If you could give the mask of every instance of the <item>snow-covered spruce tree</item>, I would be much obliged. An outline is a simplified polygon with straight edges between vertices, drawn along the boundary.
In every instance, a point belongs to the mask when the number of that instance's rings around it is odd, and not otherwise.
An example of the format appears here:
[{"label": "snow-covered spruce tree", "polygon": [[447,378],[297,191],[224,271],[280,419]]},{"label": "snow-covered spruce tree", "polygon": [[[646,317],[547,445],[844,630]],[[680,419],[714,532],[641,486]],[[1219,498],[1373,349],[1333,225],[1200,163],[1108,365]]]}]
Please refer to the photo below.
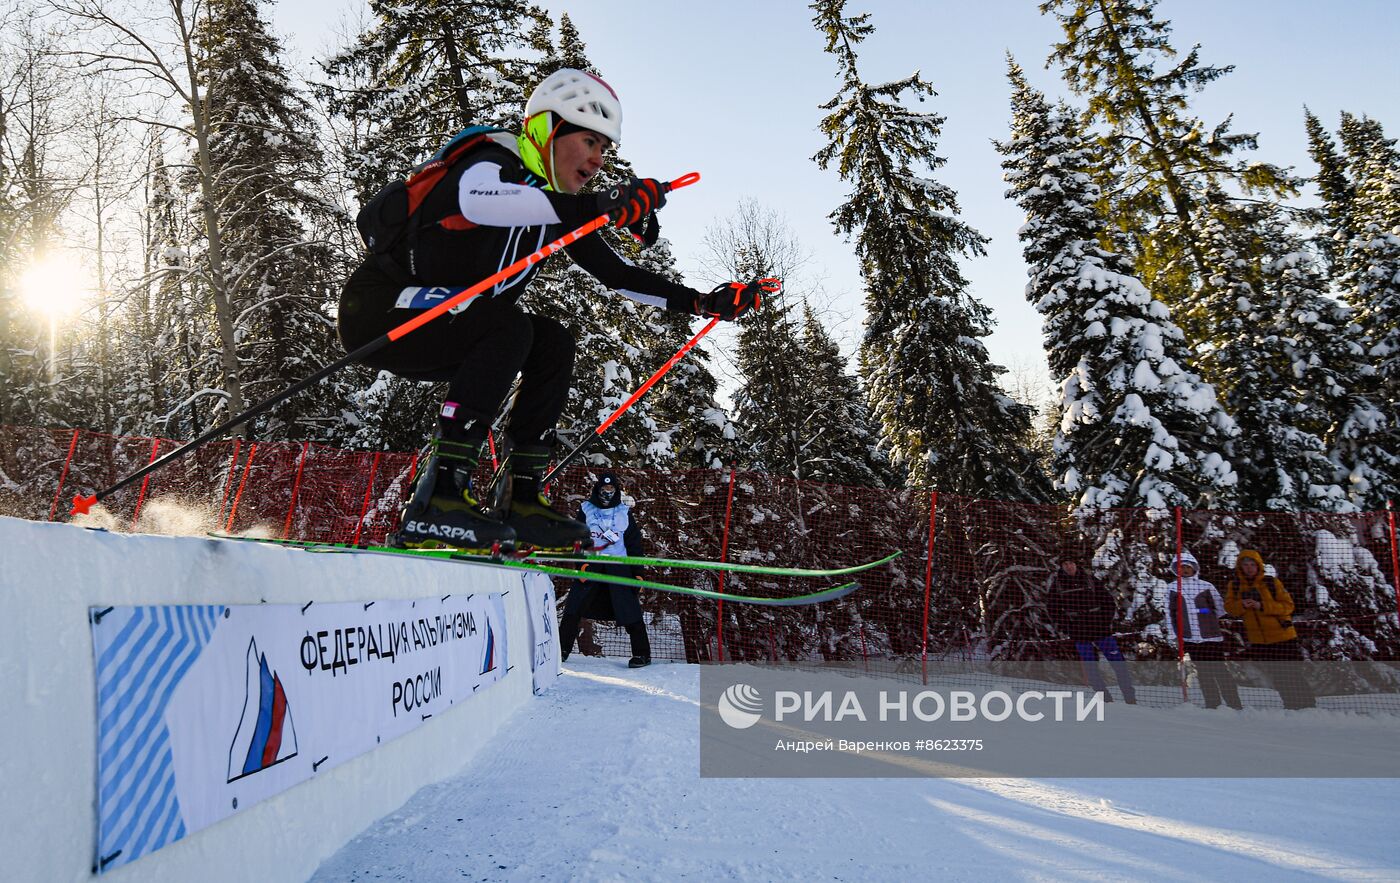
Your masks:
[{"label": "snow-covered spruce tree", "polygon": [[1020,234],[1030,275],[1025,295],[1043,317],[1048,362],[1061,391],[1058,428],[1053,444],[1056,485],[1074,501],[1076,517],[1070,531],[1081,531],[1093,549],[1093,568],[1126,604],[1124,610],[1146,622],[1161,618],[1155,602],[1154,551],[1146,541],[1152,533],[1135,527],[1133,519],[1115,509],[1146,507],[1160,520],[1171,507],[1210,507],[1231,502],[1237,478],[1225,453],[1236,430],[1210,386],[1185,369],[1188,351],[1168,307],[1150,293],[1125,257],[1103,247],[1108,223],[1100,211],[1101,193],[1094,177],[1100,161],[1098,151],[1073,111],[1064,105],[1052,108],[1012,60],[1011,138],[999,144],[1011,196],[1028,216]]},{"label": "snow-covered spruce tree", "polygon": [[809,309],[800,325],[790,291],[807,256],[783,220],[771,211],[746,201],[730,216],[708,230],[706,265],[712,280],[733,279],[746,280],[774,276],[785,280],[789,290],[764,299],[762,306],[741,318],[733,355],[740,382],[734,397],[736,423],[743,427],[744,467],[800,480],[866,485],[881,484],[881,475],[867,463],[873,438],[848,422],[864,405],[857,383],[847,375],[838,349]]},{"label": "snow-covered spruce tree", "polygon": [[1386,500],[1400,499],[1400,151],[1375,120],[1344,114],[1340,134],[1349,162],[1354,190],[1351,215],[1355,231],[1342,261],[1348,270],[1340,282],[1343,294],[1355,310],[1355,319],[1376,372],[1377,387],[1371,392],[1376,403],[1383,411],[1387,426],[1379,446],[1386,462],[1377,462],[1376,484],[1361,491],[1366,508],[1380,509]]},{"label": "snow-covered spruce tree", "polygon": [[1365,225],[1374,224],[1386,229],[1394,225],[1400,212],[1400,152],[1395,139],[1387,137],[1380,122],[1367,116],[1342,112],[1339,134],[1346,156],[1351,185],[1349,206],[1353,235],[1359,233]]},{"label": "snow-covered spruce tree", "polygon": [[1305,124],[1309,154],[1319,168],[1311,180],[1317,187],[1322,204],[1315,214],[1315,222],[1320,228],[1321,234],[1317,239],[1317,248],[1326,260],[1329,280],[1338,278],[1342,273],[1342,256],[1347,243],[1353,238],[1355,232],[1351,217],[1354,189],[1346,170],[1345,161],[1337,149],[1336,143],[1317,117],[1305,108]]},{"label": "snow-covered spruce tree", "polygon": [[539,67],[539,75],[543,78],[562,68],[572,68],[598,74],[587,55],[586,45],[576,27],[567,13],[563,13],[560,17],[558,28],[560,34],[556,45],[552,45],[549,55]]},{"label": "snow-covered spruce tree", "polygon": [[[1383,490],[1400,471],[1400,440],[1394,430],[1396,413],[1375,400],[1382,391],[1377,360],[1366,345],[1366,327],[1357,321],[1354,309],[1326,294],[1326,282],[1322,269],[1310,261],[1308,252],[1296,240],[1293,249],[1278,255],[1265,266],[1266,278],[1279,293],[1276,319],[1297,394],[1295,408],[1299,419],[1323,424],[1334,469],[1334,483],[1346,491],[1351,508],[1378,512],[1384,505]],[[1369,547],[1365,522],[1354,517],[1310,515],[1284,525],[1298,535],[1307,556],[1293,584],[1305,586],[1305,600],[1315,606],[1323,627],[1304,634],[1305,651],[1313,659],[1391,659],[1400,651],[1400,624],[1394,616],[1395,587]]]},{"label": "snow-covered spruce tree", "polygon": [[[1332,417],[1326,435],[1331,456],[1351,499],[1363,509],[1380,509],[1390,497],[1386,490],[1400,470],[1400,439],[1396,439],[1396,408],[1386,392],[1381,367],[1370,342],[1377,313],[1372,309],[1362,321],[1359,294],[1372,255],[1383,258],[1389,241],[1385,235],[1366,237],[1358,235],[1362,227],[1383,231],[1387,168],[1395,166],[1395,149],[1376,121],[1343,113],[1342,131],[1345,154],[1339,152],[1330,134],[1310,112],[1305,119],[1311,155],[1319,168],[1314,178],[1322,198],[1319,247],[1328,260],[1328,278],[1316,280],[1297,270],[1291,274],[1292,284],[1326,293],[1330,290],[1344,295],[1348,308],[1325,296],[1315,313],[1302,309],[1298,329],[1310,341],[1320,363],[1331,373],[1330,382],[1301,384],[1307,396],[1318,399]],[[1365,199],[1357,203],[1357,185],[1363,179],[1382,182],[1369,188]],[[1377,277],[1385,278],[1384,259]],[[1307,333],[1316,325],[1321,333]],[[1296,263],[1280,260],[1280,266]]]},{"label": "snow-covered spruce tree", "polygon": [[821,409],[820,431],[807,442],[812,480],[849,485],[884,487],[898,483],[887,458],[879,448],[877,431],[872,423],[864,392],[855,376],[849,373],[839,347],[808,302],[803,302],[802,342],[810,372],[802,381],[808,385],[814,404]]},{"label": "snow-covered spruce tree", "polygon": [[[1236,205],[1215,189],[1208,190],[1196,216],[1206,262],[1214,271],[1202,281],[1194,300],[1212,319],[1198,348],[1197,366],[1216,389],[1241,430],[1233,445],[1232,463],[1239,476],[1237,504],[1246,511],[1344,511],[1352,508],[1344,489],[1337,484],[1334,465],[1327,455],[1323,417],[1298,407],[1304,392],[1297,383],[1317,355],[1292,335],[1301,316],[1284,314],[1283,293],[1274,283],[1289,281],[1275,276],[1270,261],[1292,256],[1297,267],[1299,243],[1277,207],[1266,203]],[[1310,302],[1304,291],[1291,290],[1289,308],[1301,307],[1305,316],[1320,305]]]},{"label": "snow-covered spruce tree", "polygon": [[[280,57],[281,49],[255,0],[213,0],[195,35],[210,113],[209,144],[211,168],[222,203],[228,292],[233,308],[245,393],[250,402],[268,397],[319,369],[337,355],[338,347],[330,314],[339,291],[329,272],[334,264],[326,245],[307,240],[307,218],[329,210],[311,191],[323,161],[308,104],[295,88]],[[341,419],[344,381],[332,380],[311,392],[289,399],[256,421],[257,435],[277,439],[324,439]]]},{"label": "snow-covered spruce tree", "polygon": [[350,46],[321,64],[331,80],[320,88],[331,112],[364,124],[361,140],[346,159],[362,199],[433,154],[452,134],[471,124],[516,127],[527,91],[540,78],[536,60],[549,54],[550,47],[541,41],[541,24],[548,21],[541,9],[523,0],[456,0],[448,5],[436,0],[372,0],[373,25]]},{"label": "snow-covered spruce tree", "polygon": [[1094,178],[1098,153],[1068,107],[1051,108],[1042,94],[1030,87],[1013,61],[1011,70],[1013,119],[1011,139],[998,145],[1012,196],[1029,216],[1020,236],[1031,275],[1025,294],[1044,318],[1047,355],[1053,375],[1061,379],[1060,425],[1055,441],[1055,481],[1081,508],[1142,507],[1165,509],[1176,506],[1208,508],[1232,501],[1237,478],[1224,452],[1237,429],[1220,407],[1212,388],[1184,369],[1189,353],[1168,308],[1143,285],[1124,256],[1103,249],[1099,243],[1107,223],[1098,211],[1100,192]]},{"label": "snow-covered spruce tree", "polygon": [[1325,273],[1296,231],[1281,228],[1270,237],[1283,247],[1263,265],[1265,285],[1276,293],[1273,303],[1272,332],[1287,380],[1292,423],[1324,440],[1331,470],[1320,497],[1341,496],[1350,506],[1314,504],[1325,511],[1372,508],[1366,499],[1370,488],[1384,485],[1384,476],[1394,470],[1396,459],[1387,435],[1389,425],[1383,409],[1373,400],[1377,387],[1375,366],[1365,347],[1361,329],[1354,320],[1354,310],[1327,294]]},{"label": "snow-covered spruce tree", "polygon": [[[1374,375],[1349,308],[1322,294],[1322,274],[1296,231],[1275,205],[1233,206],[1214,198],[1207,209],[1236,217],[1202,217],[1208,259],[1221,270],[1202,287],[1210,310],[1222,319],[1222,333],[1203,354],[1201,364],[1218,375],[1226,403],[1241,403],[1233,410],[1241,428],[1233,463],[1240,472],[1241,509],[1313,510],[1284,518],[1218,517],[1206,533],[1236,546],[1300,552],[1275,562],[1301,607],[1317,607],[1320,621],[1304,633],[1304,644],[1313,658],[1372,658],[1394,647],[1397,632],[1390,616],[1395,592],[1381,574],[1361,532],[1365,523],[1345,514],[1330,517],[1322,513],[1354,513],[1364,498],[1354,491],[1372,485],[1376,472],[1378,411],[1365,395]],[[1323,440],[1330,430],[1345,442],[1329,452]],[[1239,549],[1222,548],[1221,564],[1231,566]],[[1261,256],[1257,264],[1242,257],[1247,253]]]},{"label": "snow-covered spruce tree", "polygon": [[1309,658],[1329,660],[1393,660],[1400,651],[1400,626],[1395,613],[1395,589],[1386,570],[1358,534],[1355,520],[1329,522],[1321,519],[1309,519],[1307,526],[1312,545],[1308,582],[1322,628],[1307,636],[1303,642]]},{"label": "snow-covered spruce tree", "polygon": [[1136,246],[1127,256],[1147,286],[1174,309],[1174,318],[1194,344],[1210,317],[1191,307],[1190,298],[1199,279],[1213,271],[1205,265],[1201,233],[1193,218],[1205,188],[1213,183],[1234,191],[1288,194],[1296,187],[1287,174],[1275,166],[1242,158],[1258,146],[1255,134],[1231,133],[1229,117],[1212,128],[1190,113],[1189,97],[1233,69],[1201,64],[1198,46],[1180,58],[1169,40],[1171,23],[1156,17],[1157,0],[1045,0],[1040,11],[1055,15],[1064,29],[1065,40],[1057,44],[1050,60],[1060,64],[1069,87],[1087,100],[1086,122],[1103,124],[1102,156],[1115,158],[1099,168],[1116,183],[1106,188],[1109,221]]},{"label": "snow-covered spruce tree", "polygon": [[866,326],[860,350],[860,369],[885,448],[912,485],[937,487],[940,491],[998,499],[1046,500],[1051,492],[1037,462],[1021,442],[1030,434],[1031,411],[1002,392],[996,382],[1003,369],[991,362],[982,339],[991,332],[990,310],[971,296],[957,262],[960,256],[983,253],[985,238],[959,218],[955,191],[920,172],[944,164],[935,149],[943,117],[909,110],[899,102],[906,94],[921,100],[935,92],[918,74],[876,86],[861,80],[855,47],[874,31],[866,15],[844,17],[844,0],[820,0],[812,4],[815,25],[838,64],[841,91],[825,105],[821,129],[829,141],[813,158],[823,169],[833,166],[852,187],[847,201],[830,215],[838,232],[854,236],[866,288]]},{"label": "snow-covered spruce tree", "polygon": [[[806,440],[821,431],[822,415],[802,381],[808,370],[800,342],[798,326],[791,316],[792,305],[779,295],[742,319],[734,356],[740,375],[740,387],[735,394],[735,420],[744,430],[752,458],[746,468],[807,480],[812,479]],[[756,278],[773,274],[763,263],[740,259],[741,270],[734,278]]]}]

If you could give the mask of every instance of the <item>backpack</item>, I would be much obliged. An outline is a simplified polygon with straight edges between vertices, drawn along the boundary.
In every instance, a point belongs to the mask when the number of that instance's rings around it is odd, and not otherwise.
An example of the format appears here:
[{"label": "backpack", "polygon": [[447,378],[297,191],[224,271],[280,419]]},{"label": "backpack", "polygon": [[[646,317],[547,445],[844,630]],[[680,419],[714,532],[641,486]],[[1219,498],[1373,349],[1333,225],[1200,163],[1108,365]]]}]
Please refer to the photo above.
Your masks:
[{"label": "backpack", "polygon": [[[394,276],[412,278],[416,276],[414,250],[421,221],[418,211],[427,197],[447,175],[466,155],[507,130],[486,126],[471,126],[458,133],[427,161],[414,168],[404,179],[392,181],[364,203],[356,218],[356,224],[367,250],[387,272]],[[447,229],[464,230],[477,226],[459,214],[440,220],[439,224]]]}]

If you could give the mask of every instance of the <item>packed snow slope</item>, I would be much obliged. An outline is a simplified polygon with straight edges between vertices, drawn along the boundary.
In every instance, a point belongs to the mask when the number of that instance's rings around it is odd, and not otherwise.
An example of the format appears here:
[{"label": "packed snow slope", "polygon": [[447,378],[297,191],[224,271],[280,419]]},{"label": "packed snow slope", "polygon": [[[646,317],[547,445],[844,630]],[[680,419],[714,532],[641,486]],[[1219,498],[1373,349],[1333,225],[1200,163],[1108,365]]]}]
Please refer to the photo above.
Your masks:
[{"label": "packed snow slope", "polygon": [[459,776],[426,788],[328,859],[314,881],[635,879],[856,880],[1100,879],[1106,876],[1160,880],[1399,879],[1400,854],[1394,823],[1400,808],[1400,780],[1200,779],[993,780],[989,779],[701,779],[698,775],[698,668],[664,664],[633,671],[619,660],[572,657],[553,689],[517,711]]}]

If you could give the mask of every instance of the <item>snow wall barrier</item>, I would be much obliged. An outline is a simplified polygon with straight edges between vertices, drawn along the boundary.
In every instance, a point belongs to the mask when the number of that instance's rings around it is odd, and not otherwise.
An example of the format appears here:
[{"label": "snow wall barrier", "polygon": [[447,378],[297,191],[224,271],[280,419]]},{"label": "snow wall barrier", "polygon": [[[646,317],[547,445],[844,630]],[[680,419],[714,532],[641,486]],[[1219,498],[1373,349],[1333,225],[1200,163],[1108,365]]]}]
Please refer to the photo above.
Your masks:
[{"label": "snow wall barrier", "polygon": [[[0,628],[0,695],[8,712],[0,764],[7,797],[0,812],[7,880],[202,879],[303,880],[349,839],[423,787],[458,773],[511,712],[532,698],[534,650],[526,590],[543,611],[549,580],[479,566],[372,555],[321,554],[228,540],[122,534],[0,517],[0,580],[7,606]],[[208,662],[219,643],[234,645],[233,660],[217,668]],[[112,698],[123,690],[155,707]],[[144,634],[147,656],[128,651]],[[400,688],[419,671],[418,687]],[[151,771],[167,767],[167,782]]]}]

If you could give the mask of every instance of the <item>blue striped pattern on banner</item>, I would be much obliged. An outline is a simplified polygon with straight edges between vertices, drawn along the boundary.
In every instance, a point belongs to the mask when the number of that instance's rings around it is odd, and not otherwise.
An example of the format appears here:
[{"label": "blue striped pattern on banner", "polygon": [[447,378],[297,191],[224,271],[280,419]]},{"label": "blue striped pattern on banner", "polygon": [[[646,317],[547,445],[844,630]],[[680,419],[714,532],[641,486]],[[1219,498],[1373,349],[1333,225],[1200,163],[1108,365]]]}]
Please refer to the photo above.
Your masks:
[{"label": "blue striped pattern on banner", "polygon": [[179,807],[164,712],[174,689],[212,636],[223,606],[153,606],[115,609],[93,627],[97,659],[99,871],[128,863],[185,835]]}]

